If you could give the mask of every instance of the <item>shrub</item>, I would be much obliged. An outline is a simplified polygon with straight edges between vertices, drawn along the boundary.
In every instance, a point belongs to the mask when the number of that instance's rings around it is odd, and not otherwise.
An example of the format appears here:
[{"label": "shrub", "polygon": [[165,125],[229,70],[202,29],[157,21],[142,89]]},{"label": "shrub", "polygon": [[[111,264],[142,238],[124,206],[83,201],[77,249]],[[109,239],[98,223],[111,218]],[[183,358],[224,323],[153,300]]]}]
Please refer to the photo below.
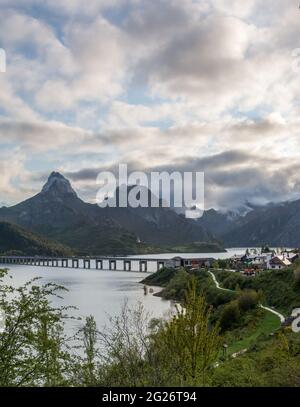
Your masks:
[{"label": "shrub", "polygon": [[240,312],[239,305],[237,300],[233,300],[235,301],[232,301],[226,305],[225,305],[221,314],[220,323],[222,329],[225,330],[231,327],[239,321],[240,317]]},{"label": "shrub", "polygon": [[240,292],[238,299],[238,303],[239,307],[240,310],[245,312],[256,307],[259,301],[259,296],[257,292],[253,290],[245,290]]},{"label": "shrub", "polygon": [[300,265],[298,265],[294,270],[294,279],[295,283],[299,288],[300,286]]}]

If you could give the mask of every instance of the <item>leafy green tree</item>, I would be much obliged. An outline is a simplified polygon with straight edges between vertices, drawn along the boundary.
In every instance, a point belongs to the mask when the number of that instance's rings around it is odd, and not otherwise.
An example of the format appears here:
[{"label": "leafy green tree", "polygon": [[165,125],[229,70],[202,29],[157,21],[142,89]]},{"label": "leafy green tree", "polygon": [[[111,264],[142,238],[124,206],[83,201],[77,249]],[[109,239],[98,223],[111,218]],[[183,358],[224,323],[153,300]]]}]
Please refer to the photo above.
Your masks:
[{"label": "leafy green tree", "polygon": [[220,344],[219,329],[218,323],[211,327],[210,320],[212,310],[206,304],[204,294],[198,295],[197,289],[196,279],[193,278],[187,290],[183,307],[177,307],[176,315],[169,321],[165,322],[157,338],[159,342],[158,346],[162,347],[165,353],[172,361],[172,369],[179,374],[181,380],[181,384],[200,384],[205,385],[205,374],[213,365],[217,357]]},{"label": "leafy green tree", "polygon": [[59,386],[68,384],[67,374],[71,361],[71,357],[67,349],[68,341],[64,333],[65,312],[69,307],[54,308],[51,304],[50,298],[59,294],[63,288],[54,284],[37,285],[37,279],[32,280],[18,288],[6,283],[8,277],[6,271],[1,271],[0,282],[0,307],[6,315],[5,328],[4,332],[0,333],[0,386]]},{"label": "leafy green tree", "polygon": [[229,329],[230,328],[238,322],[240,318],[240,312],[239,305],[237,300],[234,300],[229,303],[225,305],[222,311],[220,320],[220,324],[223,330]]},{"label": "leafy green tree", "polygon": [[237,298],[239,309],[243,312],[245,312],[251,309],[255,309],[258,304],[259,300],[259,294],[254,290],[244,290],[239,292],[238,299]]}]

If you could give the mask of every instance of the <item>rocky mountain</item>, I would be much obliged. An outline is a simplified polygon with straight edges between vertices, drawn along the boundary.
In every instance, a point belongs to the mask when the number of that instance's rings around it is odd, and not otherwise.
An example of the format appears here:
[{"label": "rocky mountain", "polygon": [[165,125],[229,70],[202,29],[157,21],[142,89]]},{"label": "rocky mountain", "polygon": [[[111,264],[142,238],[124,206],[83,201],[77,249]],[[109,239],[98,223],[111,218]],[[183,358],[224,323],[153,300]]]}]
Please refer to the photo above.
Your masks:
[{"label": "rocky mountain", "polygon": [[0,222],[0,254],[5,254],[12,255],[16,254],[21,255],[28,255],[35,256],[33,255],[50,256],[69,256],[73,254],[71,249],[60,244],[29,232],[18,226],[5,222]]},{"label": "rocky mountain", "polygon": [[233,217],[228,215],[227,213],[220,212],[213,209],[209,209],[211,210],[204,211],[203,216],[197,222],[204,228],[209,231],[215,236],[219,238],[225,233],[228,232],[236,227],[240,216]]},{"label": "rocky mountain", "polygon": [[[141,207],[133,208],[129,205],[125,208],[119,207],[119,189],[116,190],[116,208],[105,208],[104,212],[115,220],[128,230],[137,235],[140,240],[154,245],[165,246],[176,246],[182,244],[197,242],[206,242],[216,243],[206,229],[199,225],[193,220],[185,218],[185,216],[177,213],[172,209],[163,206],[163,200],[157,200],[158,207]],[[146,187],[137,187],[138,194],[143,193],[147,197],[148,203],[153,202],[155,197]],[[133,186],[127,187],[127,197],[133,189]]]},{"label": "rocky mountain", "polygon": [[82,253],[101,254],[114,254],[137,253],[151,251],[156,251],[160,248],[168,246],[184,244],[195,241],[199,242],[218,243],[200,225],[177,214],[169,208],[101,208],[97,205],[84,202],[79,198],[68,180],[58,173],[53,172],[49,177],[41,192],[27,200],[9,208],[5,207],[0,209],[0,219],[13,223],[52,239],[62,242]]},{"label": "rocky mountain", "polygon": [[286,202],[278,204],[271,204],[264,206],[253,206],[251,211],[243,215],[233,217],[218,212],[214,210],[207,211],[199,222],[202,226],[207,228],[214,236],[223,241],[225,247],[240,246],[238,247],[249,246],[260,246],[266,244],[270,246],[281,246],[300,247],[300,200],[290,202]]}]

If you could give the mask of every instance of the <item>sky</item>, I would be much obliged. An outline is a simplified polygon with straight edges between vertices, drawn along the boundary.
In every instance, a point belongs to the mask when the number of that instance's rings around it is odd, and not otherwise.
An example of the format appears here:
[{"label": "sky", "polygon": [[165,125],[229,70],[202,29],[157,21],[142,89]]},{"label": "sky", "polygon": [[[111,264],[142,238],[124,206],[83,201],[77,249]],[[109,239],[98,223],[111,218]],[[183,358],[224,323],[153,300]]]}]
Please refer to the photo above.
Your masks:
[{"label": "sky", "polygon": [[100,171],[115,169],[119,163],[126,163],[131,170],[154,171],[205,171],[205,203],[207,208],[228,209],[249,202],[260,204],[300,198],[300,119],[299,112],[300,90],[300,13],[298,0],[90,0],[84,2],[80,0],[0,0],[0,47],[6,51],[7,65],[6,73],[0,73],[0,203],[10,205],[36,194],[51,172],[58,171],[68,177],[81,198],[94,203],[97,189],[96,178]]}]

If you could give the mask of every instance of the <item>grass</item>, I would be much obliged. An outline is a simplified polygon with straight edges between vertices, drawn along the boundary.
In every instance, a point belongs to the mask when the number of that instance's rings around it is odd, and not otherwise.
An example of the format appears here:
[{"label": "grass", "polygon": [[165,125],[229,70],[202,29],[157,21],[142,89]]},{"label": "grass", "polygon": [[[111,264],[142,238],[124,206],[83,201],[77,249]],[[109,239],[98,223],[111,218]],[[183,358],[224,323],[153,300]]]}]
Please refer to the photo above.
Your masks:
[{"label": "grass", "polygon": [[269,312],[264,310],[263,313],[263,317],[259,319],[255,325],[250,328],[248,328],[241,334],[242,338],[238,340],[231,337],[228,342],[228,354],[232,354],[240,351],[244,349],[249,349],[257,341],[260,336],[267,336],[277,330],[280,326],[280,322],[279,318],[275,315]]}]

